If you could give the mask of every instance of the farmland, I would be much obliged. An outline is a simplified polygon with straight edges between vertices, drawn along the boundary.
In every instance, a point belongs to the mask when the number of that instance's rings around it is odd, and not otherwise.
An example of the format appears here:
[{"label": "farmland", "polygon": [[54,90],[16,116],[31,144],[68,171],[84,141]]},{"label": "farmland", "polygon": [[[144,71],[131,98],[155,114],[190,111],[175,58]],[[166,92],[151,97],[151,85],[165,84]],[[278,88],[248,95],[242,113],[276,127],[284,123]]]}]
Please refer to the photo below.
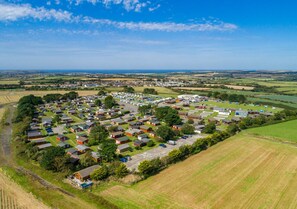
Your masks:
[{"label": "farmland", "polygon": [[99,193],[122,208],[260,208],[297,208],[296,194],[295,189],[297,185],[296,173],[297,165],[297,150],[289,145],[285,145],[264,140],[255,136],[244,133],[242,133],[205,151],[169,168],[157,175],[135,185],[131,186],[114,186]]},{"label": "farmland", "polygon": [[295,121],[290,121],[279,124],[275,124],[275,125],[261,127],[248,130],[248,133],[253,134],[257,136],[262,136],[283,141],[293,142],[297,143],[296,126],[297,128],[297,120],[293,120]]},{"label": "farmland", "polygon": [[0,208],[11,209],[29,209],[34,208],[47,209],[48,207],[46,206],[38,200],[31,194],[23,190],[20,186],[13,182],[0,171]]},{"label": "farmland", "polygon": [[[21,97],[32,94],[38,96],[42,96],[48,94],[55,93],[59,93],[63,94],[70,91],[22,91],[18,90],[18,91],[11,90],[9,91],[0,91],[0,105],[2,104],[13,103],[18,101]],[[78,92],[80,96],[83,96],[95,94],[99,91],[76,91]]]}]

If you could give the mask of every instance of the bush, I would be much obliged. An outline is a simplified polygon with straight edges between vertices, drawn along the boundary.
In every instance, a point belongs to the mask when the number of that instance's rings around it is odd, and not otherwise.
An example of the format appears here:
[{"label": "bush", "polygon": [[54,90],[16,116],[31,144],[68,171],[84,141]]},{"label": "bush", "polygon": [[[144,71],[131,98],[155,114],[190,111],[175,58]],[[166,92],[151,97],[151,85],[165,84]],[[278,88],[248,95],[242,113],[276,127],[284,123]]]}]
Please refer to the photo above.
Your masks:
[{"label": "bush", "polygon": [[129,174],[129,170],[127,168],[125,164],[121,163],[118,167],[115,168],[115,176],[119,178],[123,178],[124,177],[128,174]]},{"label": "bush", "polygon": [[148,147],[152,147],[156,145],[155,144],[151,139],[147,144]]},{"label": "bush", "polygon": [[109,175],[108,168],[105,166],[101,166],[103,167],[100,167],[92,172],[90,176],[91,178],[92,179],[97,181],[106,179]]}]

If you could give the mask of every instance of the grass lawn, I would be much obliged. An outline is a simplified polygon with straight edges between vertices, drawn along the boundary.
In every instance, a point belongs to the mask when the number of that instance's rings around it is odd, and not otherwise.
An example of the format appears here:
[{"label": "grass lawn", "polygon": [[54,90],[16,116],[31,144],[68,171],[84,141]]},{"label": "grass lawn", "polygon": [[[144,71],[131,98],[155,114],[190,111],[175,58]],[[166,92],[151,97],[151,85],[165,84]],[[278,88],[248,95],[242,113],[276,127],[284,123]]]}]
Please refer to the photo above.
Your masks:
[{"label": "grass lawn", "polygon": [[292,120],[294,121],[290,121],[273,125],[250,129],[247,132],[254,135],[261,136],[270,137],[282,140],[284,141],[295,142],[297,143],[297,130],[296,132],[297,124],[297,120]]},{"label": "grass lawn", "polygon": [[132,186],[126,186],[116,185],[97,193],[102,195],[109,200],[121,208],[127,209],[144,208],[225,208],[297,208],[296,196],[297,176],[296,170],[297,168],[297,152],[296,148],[291,146],[268,141],[245,134],[240,134],[214,146],[209,149],[186,160],[170,167],[158,174]]}]

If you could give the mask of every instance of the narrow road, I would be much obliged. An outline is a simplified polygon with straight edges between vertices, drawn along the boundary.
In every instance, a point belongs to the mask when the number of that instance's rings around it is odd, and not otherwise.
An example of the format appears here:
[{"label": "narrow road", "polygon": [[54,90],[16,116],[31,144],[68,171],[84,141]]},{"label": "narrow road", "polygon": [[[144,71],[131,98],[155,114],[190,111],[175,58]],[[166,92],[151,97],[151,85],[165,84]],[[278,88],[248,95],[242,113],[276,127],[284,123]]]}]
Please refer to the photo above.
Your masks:
[{"label": "narrow road", "polygon": [[15,109],[13,105],[9,105],[8,108],[8,114],[6,118],[5,123],[2,127],[0,133],[0,137],[1,151],[3,159],[4,160],[0,163],[6,164],[10,164],[11,162],[11,148],[12,130],[12,122],[14,110]]},{"label": "narrow road", "polygon": [[5,122],[7,125],[3,125],[3,126],[0,133],[0,146],[1,153],[0,151],[1,158],[0,165],[8,165],[15,168],[17,171],[29,176],[37,181],[46,188],[49,188],[57,190],[64,194],[69,195],[67,196],[75,197],[73,194],[61,188],[54,185],[36,174],[35,173],[24,168],[19,166],[16,166],[13,162],[13,160],[11,150],[12,129],[12,124],[13,114],[15,110],[15,108],[13,105],[9,105],[8,108],[8,114],[6,119]]}]

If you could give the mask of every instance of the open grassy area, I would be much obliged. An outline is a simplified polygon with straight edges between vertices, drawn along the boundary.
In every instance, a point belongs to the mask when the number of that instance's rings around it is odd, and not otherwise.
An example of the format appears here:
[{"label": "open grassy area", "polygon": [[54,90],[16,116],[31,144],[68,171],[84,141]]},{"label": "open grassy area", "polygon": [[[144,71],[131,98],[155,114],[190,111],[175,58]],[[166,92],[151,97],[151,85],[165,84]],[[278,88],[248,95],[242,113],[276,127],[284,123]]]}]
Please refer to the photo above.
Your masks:
[{"label": "open grassy area", "polygon": [[278,139],[283,141],[296,142],[297,144],[297,136],[296,132],[297,124],[297,120],[292,120],[294,121],[290,121],[278,124],[256,128],[251,129],[247,131],[249,133],[258,136],[270,137],[276,139]]},{"label": "open grassy area", "polygon": [[182,162],[170,167],[159,174],[135,185],[131,186],[125,186],[117,185],[98,193],[122,208],[249,208],[297,208],[297,201],[295,189],[297,185],[297,151],[295,147],[268,141],[257,137],[242,133],[215,146]]},{"label": "open grassy area", "polygon": [[251,110],[261,111],[270,112],[277,112],[281,110],[280,108],[274,108],[270,106],[261,105],[245,104],[231,103],[226,101],[220,102],[212,101],[208,101],[206,102],[201,102],[204,104],[211,106],[223,108],[232,108],[236,109]]}]

